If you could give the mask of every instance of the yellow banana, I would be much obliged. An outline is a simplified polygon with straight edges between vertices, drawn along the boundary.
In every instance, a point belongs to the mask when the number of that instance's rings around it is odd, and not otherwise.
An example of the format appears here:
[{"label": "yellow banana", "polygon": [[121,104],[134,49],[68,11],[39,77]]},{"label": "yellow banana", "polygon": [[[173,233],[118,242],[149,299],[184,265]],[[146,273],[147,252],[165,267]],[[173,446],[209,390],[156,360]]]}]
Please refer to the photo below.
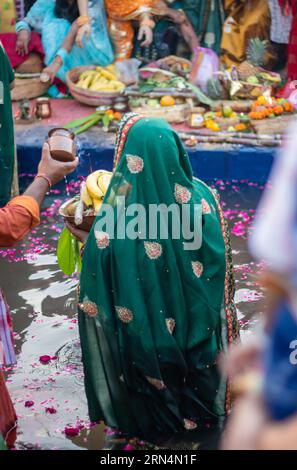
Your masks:
[{"label": "yellow banana", "polygon": [[112,173],[110,172],[102,172],[101,175],[99,175],[97,182],[99,187],[104,195],[106,194],[108,188],[112,177]]},{"label": "yellow banana", "polygon": [[111,72],[109,70],[103,69],[101,71],[101,75],[107,79],[111,81],[112,80],[116,80],[116,76]]},{"label": "yellow banana", "polygon": [[81,87],[84,89],[88,89],[91,84],[93,76],[89,75],[83,80]]},{"label": "yellow banana", "polygon": [[94,198],[92,201],[93,203],[93,207],[95,211],[96,214],[98,214],[100,210],[102,204],[102,200]]},{"label": "yellow banana", "polygon": [[93,76],[97,73],[96,72],[95,70],[88,70],[86,71],[79,75],[81,76],[78,78],[83,80],[91,76]]},{"label": "yellow banana", "polygon": [[112,86],[115,91],[122,91],[125,87],[125,85],[121,82],[117,80],[113,80],[109,82],[109,85]]},{"label": "yellow banana", "polygon": [[107,70],[113,74],[115,75],[116,74],[115,71],[115,65],[113,64],[109,65],[106,67],[106,71]]},{"label": "yellow banana", "polygon": [[86,181],[86,183],[87,189],[89,194],[92,199],[101,199],[104,195],[99,187],[97,182],[98,178],[101,173],[101,170],[98,170],[89,175]]}]

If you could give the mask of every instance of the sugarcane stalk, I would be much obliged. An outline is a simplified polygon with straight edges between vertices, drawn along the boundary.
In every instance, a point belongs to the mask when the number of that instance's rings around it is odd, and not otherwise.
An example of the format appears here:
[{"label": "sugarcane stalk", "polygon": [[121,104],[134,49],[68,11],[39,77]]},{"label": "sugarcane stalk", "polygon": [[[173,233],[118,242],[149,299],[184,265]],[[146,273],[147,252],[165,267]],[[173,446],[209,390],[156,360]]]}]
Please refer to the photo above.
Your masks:
[{"label": "sugarcane stalk", "polygon": [[83,125],[75,130],[74,129],[74,134],[77,135],[78,135],[86,131],[98,123],[102,118],[102,116],[100,115],[93,118],[93,119],[87,122]]},{"label": "sugarcane stalk", "polygon": [[95,117],[100,116],[105,113],[103,112],[105,111],[97,111],[85,117],[74,120],[70,122],[64,126],[67,129],[71,129],[79,127],[85,124],[89,121],[94,119]]},{"label": "sugarcane stalk", "polygon": [[[240,137],[231,136],[225,137],[227,136],[211,135],[200,135],[197,140],[201,143],[221,143],[232,144],[243,145],[252,146],[250,145],[257,146],[261,146],[274,147],[279,145],[282,141],[272,140],[266,140],[268,139],[262,140],[260,139],[251,141],[251,140]],[[187,140],[191,137],[191,133],[180,133],[181,140]]]}]

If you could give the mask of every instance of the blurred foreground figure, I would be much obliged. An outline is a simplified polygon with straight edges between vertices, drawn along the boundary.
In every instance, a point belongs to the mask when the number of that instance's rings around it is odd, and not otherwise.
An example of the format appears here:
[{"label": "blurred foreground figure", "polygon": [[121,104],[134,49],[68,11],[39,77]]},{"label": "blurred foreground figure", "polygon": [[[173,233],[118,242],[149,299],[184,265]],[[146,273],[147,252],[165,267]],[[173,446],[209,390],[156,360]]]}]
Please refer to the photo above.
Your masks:
[{"label": "blurred foreground figure", "polygon": [[[0,209],[0,247],[10,247],[14,245],[19,241],[33,228],[40,222],[40,206],[49,188],[75,169],[79,160],[69,163],[61,163],[54,160],[50,157],[48,145],[45,144],[37,175],[34,181],[28,188],[23,195],[13,199],[4,207]],[[5,383],[3,369],[7,366],[15,364],[15,356],[13,347],[11,318],[8,306],[5,301],[4,295],[0,287],[0,447],[2,442],[5,441],[8,447],[12,447],[16,437],[16,427],[17,417]]]},{"label": "blurred foreground figure", "polygon": [[[224,449],[259,450],[297,450],[297,270],[297,134],[296,123],[288,133],[286,142],[274,168],[272,176],[272,189],[265,191],[255,231],[250,244],[252,252],[257,258],[265,261],[268,267],[266,272],[262,277],[262,282],[267,289],[268,299],[265,326],[265,337],[254,341],[253,345],[246,345],[234,350],[226,362],[226,372],[241,383],[245,373],[245,386],[228,425],[223,445]],[[264,384],[258,383],[260,370]]]}]

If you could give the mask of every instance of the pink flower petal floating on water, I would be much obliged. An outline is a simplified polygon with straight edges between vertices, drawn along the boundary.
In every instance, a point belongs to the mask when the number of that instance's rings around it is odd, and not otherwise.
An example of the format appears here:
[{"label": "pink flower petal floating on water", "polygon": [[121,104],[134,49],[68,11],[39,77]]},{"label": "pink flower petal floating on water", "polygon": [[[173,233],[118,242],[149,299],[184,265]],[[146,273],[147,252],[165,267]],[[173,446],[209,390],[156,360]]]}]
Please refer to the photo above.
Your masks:
[{"label": "pink flower petal floating on water", "polygon": [[75,437],[79,435],[80,431],[79,427],[65,427],[64,430],[65,435],[68,437]]},{"label": "pink flower petal floating on water", "polygon": [[30,407],[34,406],[34,401],[28,400],[24,403],[24,406],[27,408],[32,408]]},{"label": "pink flower petal floating on water", "polygon": [[57,410],[53,407],[46,407],[45,412],[49,414],[53,414],[57,413]]},{"label": "pink flower petal floating on water", "polygon": [[135,447],[133,445],[129,444],[128,444],[124,446],[123,449],[125,451],[131,451],[135,450]]},{"label": "pink flower petal floating on water", "polygon": [[39,357],[39,361],[43,364],[48,364],[51,360],[52,359],[51,356],[47,355],[44,355]]}]

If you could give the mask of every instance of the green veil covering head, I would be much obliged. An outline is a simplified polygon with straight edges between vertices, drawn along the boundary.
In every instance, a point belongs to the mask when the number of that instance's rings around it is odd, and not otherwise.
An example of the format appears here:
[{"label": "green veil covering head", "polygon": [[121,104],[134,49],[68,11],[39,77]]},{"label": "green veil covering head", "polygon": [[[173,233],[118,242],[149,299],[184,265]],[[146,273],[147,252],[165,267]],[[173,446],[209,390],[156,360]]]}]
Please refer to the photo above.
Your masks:
[{"label": "green veil covering head", "polygon": [[[103,202],[114,216],[116,230],[120,225],[122,231],[134,227],[134,237],[114,236],[103,222],[106,215],[104,205],[89,236],[84,252],[79,305],[79,325],[85,375],[85,385],[91,421],[104,420],[107,425],[146,438],[156,433],[168,433],[194,429],[203,420],[217,420],[224,417],[229,408],[229,395],[227,383],[219,374],[217,363],[218,356],[237,335],[236,313],[233,302],[234,284],[228,234],[217,197],[205,184],[193,178],[188,156],[177,134],[164,120],[128,115],[121,124],[116,146],[114,175]],[[151,220],[144,219],[150,208],[161,204],[174,207],[178,211],[168,217],[168,237],[158,232],[150,239]],[[186,205],[191,226],[196,232],[196,245],[189,250],[185,238],[172,235]],[[136,219],[131,207],[140,211]],[[120,196],[123,205],[116,204]]]}]

